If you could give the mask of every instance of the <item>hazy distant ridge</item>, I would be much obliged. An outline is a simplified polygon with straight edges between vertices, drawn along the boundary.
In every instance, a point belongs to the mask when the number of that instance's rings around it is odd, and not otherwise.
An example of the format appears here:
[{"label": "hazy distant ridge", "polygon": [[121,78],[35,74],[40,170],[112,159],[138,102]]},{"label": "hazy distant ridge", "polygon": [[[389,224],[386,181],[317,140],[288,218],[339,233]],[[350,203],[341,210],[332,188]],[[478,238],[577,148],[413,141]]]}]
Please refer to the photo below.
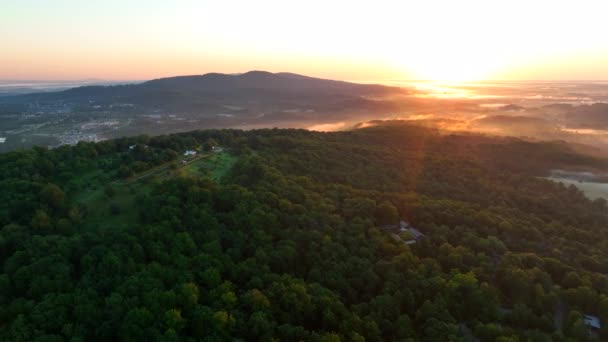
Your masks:
[{"label": "hazy distant ridge", "polygon": [[278,96],[292,97],[296,95],[300,97],[358,97],[366,95],[379,95],[403,90],[399,88],[377,85],[360,84],[310,77],[289,73],[273,73],[261,71],[251,71],[243,74],[233,75],[217,73],[209,73],[204,75],[182,76],[156,79],[138,84],[103,86],[84,86],[57,92],[36,93],[17,96],[7,99],[12,102],[51,101],[84,102],[92,101],[99,102],[126,102],[144,106],[164,104],[169,106],[173,103],[180,102],[182,106],[189,103],[193,105],[202,101],[213,103],[217,101],[225,101],[235,97],[244,98],[257,101],[276,100]]}]

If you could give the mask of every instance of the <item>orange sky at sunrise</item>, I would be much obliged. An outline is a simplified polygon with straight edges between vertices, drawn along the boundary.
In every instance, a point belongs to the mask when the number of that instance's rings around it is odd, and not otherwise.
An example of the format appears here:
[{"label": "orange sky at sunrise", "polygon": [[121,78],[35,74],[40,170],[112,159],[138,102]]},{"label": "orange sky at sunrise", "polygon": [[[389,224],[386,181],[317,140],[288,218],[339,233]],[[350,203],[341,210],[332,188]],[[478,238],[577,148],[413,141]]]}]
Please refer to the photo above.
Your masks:
[{"label": "orange sky at sunrise", "polygon": [[608,29],[604,17],[608,6],[602,1],[431,1],[308,1],[304,2],[274,1],[116,1],[92,2],[61,0],[3,1],[0,16],[0,39],[2,46],[0,57],[0,79],[59,80],[77,79],[138,80],[169,76],[213,72],[235,73],[250,70],[287,71],[328,78],[354,80],[418,79],[445,80],[526,80],[535,79],[558,80],[587,80],[608,79]]}]

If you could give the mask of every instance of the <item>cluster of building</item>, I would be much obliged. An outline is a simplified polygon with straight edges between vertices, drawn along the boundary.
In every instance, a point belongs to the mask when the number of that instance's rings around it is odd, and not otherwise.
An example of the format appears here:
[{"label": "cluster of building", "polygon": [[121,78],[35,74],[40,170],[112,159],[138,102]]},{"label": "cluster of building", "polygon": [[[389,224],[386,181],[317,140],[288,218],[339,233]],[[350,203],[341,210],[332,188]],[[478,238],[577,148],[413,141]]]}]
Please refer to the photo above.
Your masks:
[{"label": "cluster of building", "polygon": [[[183,155],[186,156],[195,156],[197,153],[197,151],[195,150],[186,150]],[[215,153],[219,153],[223,152],[223,148],[217,146],[213,146],[211,150],[211,151]]]},{"label": "cluster of building", "polygon": [[[197,153],[197,151],[195,150],[186,150],[183,155],[186,156],[195,156]],[[218,146],[213,146],[211,150],[211,151],[215,153],[219,153],[223,152],[223,148],[222,148]]]},{"label": "cluster of building", "polygon": [[104,140],[97,135],[98,134],[93,133],[89,134],[83,133],[78,130],[70,130],[56,137],[60,140],[60,145],[76,145],[79,141],[92,142],[96,142]]}]

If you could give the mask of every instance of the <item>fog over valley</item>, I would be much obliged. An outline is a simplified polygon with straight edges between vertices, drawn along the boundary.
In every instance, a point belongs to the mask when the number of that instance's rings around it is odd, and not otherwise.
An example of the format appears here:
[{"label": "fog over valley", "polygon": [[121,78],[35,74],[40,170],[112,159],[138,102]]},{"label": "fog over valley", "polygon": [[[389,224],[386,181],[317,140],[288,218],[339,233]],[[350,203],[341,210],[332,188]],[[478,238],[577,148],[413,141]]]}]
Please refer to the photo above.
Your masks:
[{"label": "fog over valley", "polygon": [[212,74],[161,79],[140,83],[109,86],[87,81],[83,87],[69,88],[77,82],[5,82],[0,91],[25,91],[30,93],[0,97],[0,135],[7,139],[0,146],[4,151],[36,144],[53,146],[85,140],[99,140],[142,133],[155,134],[188,130],[195,128],[224,128],[291,127],[327,131],[348,129],[361,122],[373,120],[407,120],[444,129],[523,137],[528,139],[561,140],[604,147],[608,142],[608,82],[479,82],[459,83],[379,81],[382,85],[324,80],[286,73],[249,72],[241,75]]}]

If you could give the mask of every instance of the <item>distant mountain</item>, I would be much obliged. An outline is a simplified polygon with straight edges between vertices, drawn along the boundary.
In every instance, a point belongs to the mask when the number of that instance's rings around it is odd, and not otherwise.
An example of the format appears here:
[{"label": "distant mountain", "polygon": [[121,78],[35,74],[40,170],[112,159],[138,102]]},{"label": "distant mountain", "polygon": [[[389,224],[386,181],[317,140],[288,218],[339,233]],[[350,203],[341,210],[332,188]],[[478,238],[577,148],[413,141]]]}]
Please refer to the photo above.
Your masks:
[{"label": "distant mountain", "polygon": [[326,123],[360,121],[394,112],[409,105],[404,96],[409,93],[407,89],[378,85],[360,84],[310,77],[289,73],[273,73],[261,71],[251,71],[243,74],[229,74],[211,73],[203,75],[173,77],[157,79],[135,84],[111,85],[87,85],[60,91],[42,92],[12,96],[0,97],[0,137],[7,138],[0,145],[0,152],[31,145],[55,146],[85,140],[97,140],[123,136],[146,134],[152,135],[206,128],[306,127]]},{"label": "distant mountain", "polygon": [[312,105],[357,99],[366,96],[375,96],[406,91],[404,89],[377,85],[360,84],[309,77],[290,73],[273,73],[262,71],[252,71],[236,75],[213,73],[203,75],[171,77],[152,80],[138,84],[106,86],[84,86],[57,92],[36,93],[5,98],[4,102],[31,103],[35,101],[50,102],[59,101],[80,104],[97,103],[101,104],[118,103],[127,103],[143,107],[152,107],[158,109],[169,109],[186,111],[218,106],[226,104],[265,103],[279,104],[283,103]]},{"label": "distant mountain", "polygon": [[168,88],[179,90],[225,92],[249,90],[264,90],[282,92],[296,92],[300,94],[364,95],[370,93],[382,93],[387,91],[388,87],[377,85],[367,85],[316,78],[290,73],[273,73],[262,71],[252,71],[237,75],[231,75],[216,73],[211,73],[200,76],[182,76],[152,80],[139,85],[144,87],[157,89]]}]

